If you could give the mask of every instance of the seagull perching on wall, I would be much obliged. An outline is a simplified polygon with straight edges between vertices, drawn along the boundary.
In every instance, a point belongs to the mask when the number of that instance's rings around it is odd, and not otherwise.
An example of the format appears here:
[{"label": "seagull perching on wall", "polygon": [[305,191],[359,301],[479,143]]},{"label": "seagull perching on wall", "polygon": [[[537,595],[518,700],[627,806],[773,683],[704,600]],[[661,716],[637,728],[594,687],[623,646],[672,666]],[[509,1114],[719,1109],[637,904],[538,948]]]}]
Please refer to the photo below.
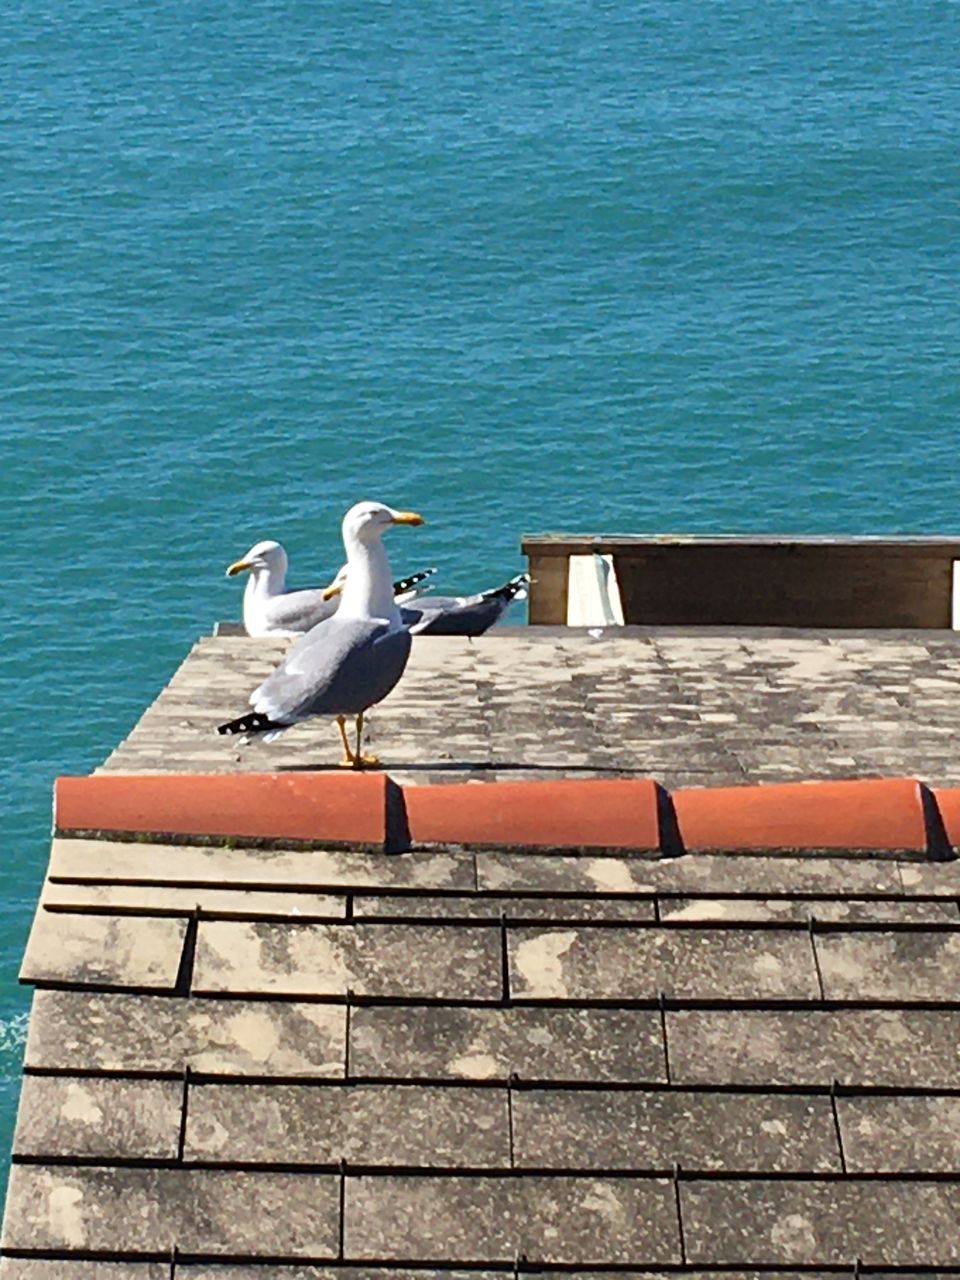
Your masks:
[{"label": "seagull perching on wall", "polygon": [[[348,571],[338,610],[300,638],[274,672],[249,697],[254,711],[217,727],[221,735],[243,734],[246,741],[256,738],[271,741],[290,726],[314,716],[331,716],[337,719],[344,751],[343,766],[357,767],[380,763],[375,757],[362,754],[363,716],[367,709],[387,696],[399,681],[410,654],[411,638],[395,601],[389,561],[381,538],[392,525],[421,525],[424,519],[417,513],[398,511],[379,503],[361,502],[347,511],[342,528]],[[356,749],[350,747],[345,726],[347,716],[356,717]]]},{"label": "seagull perching on wall", "polygon": [[[288,557],[282,545],[272,539],[257,543],[239,560],[227,567],[226,576],[234,576],[245,571],[251,573],[243,594],[243,624],[248,635],[255,637],[302,634],[335,613],[339,602],[326,588],[287,590],[286,583]],[[394,582],[394,593],[399,603],[407,603],[416,598],[418,585],[437,571],[434,567]],[[331,583],[339,592],[345,579],[346,565]]]}]

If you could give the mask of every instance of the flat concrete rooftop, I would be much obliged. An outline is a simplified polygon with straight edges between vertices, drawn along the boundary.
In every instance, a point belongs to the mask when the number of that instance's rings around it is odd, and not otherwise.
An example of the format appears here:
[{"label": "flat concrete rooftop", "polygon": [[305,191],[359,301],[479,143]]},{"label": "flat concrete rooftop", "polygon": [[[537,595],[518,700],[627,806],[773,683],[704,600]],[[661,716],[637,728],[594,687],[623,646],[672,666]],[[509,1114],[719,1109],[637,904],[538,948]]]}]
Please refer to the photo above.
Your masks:
[{"label": "flat concrete rooftop", "polygon": [[[960,781],[960,760],[955,749],[960,674],[960,634],[949,631],[812,631],[756,629],[617,628],[600,631],[532,627],[501,629],[478,639],[418,637],[405,676],[393,694],[368,716],[369,744],[399,783],[640,775],[657,777],[667,788],[873,775],[911,775],[938,787]],[[216,724],[244,710],[249,693],[283,656],[290,641],[214,635],[200,639],[154,703],[101,768],[112,773],[253,771],[335,767],[340,751],[335,726],[325,719],[298,726],[274,744],[243,747],[215,735]]]}]

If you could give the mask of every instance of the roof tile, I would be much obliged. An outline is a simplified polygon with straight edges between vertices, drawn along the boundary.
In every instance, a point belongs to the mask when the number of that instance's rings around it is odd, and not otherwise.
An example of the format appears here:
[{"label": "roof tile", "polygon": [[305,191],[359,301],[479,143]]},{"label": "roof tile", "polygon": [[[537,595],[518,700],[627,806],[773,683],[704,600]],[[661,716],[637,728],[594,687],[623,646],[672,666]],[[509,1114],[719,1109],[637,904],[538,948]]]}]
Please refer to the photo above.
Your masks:
[{"label": "roof tile", "polygon": [[509,1007],[492,1009],[423,1007],[361,1008],[350,1011],[350,1061],[352,1070],[359,1075],[468,1080],[506,1080],[512,1073],[528,1080],[553,1080],[650,1083],[666,1081],[661,1021],[656,1011]]},{"label": "roof tile", "polygon": [[669,1091],[515,1090],[512,1101],[517,1166],[565,1169],[669,1170],[678,1162],[688,1171],[840,1172],[840,1159],[830,1099],[825,1097]]},{"label": "roof tile", "polygon": [[167,884],[209,885],[217,890],[242,887],[278,887],[314,890],[360,888],[410,888],[424,891],[474,888],[474,864],[472,855],[444,853],[381,854],[320,850],[246,849],[70,839],[54,839],[49,874],[60,879],[97,882],[141,880]]},{"label": "roof tile", "polygon": [[680,790],[672,794],[684,848],[692,851],[863,850],[889,854],[924,854],[929,846],[922,785],[912,778],[788,783],[744,787]]},{"label": "roof tile", "polygon": [[506,1090],[388,1085],[317,1086],[315,1085],[201,1085],[190,1088],[185,1147],[185,1158],[217,1161],[323,1165],[347,1160],[350,1164],[466,1168],[508,1168],[510,1164],[509,1128]]},{"label": "roof tile", "polygon": [[542,999],[655,999],[661,993],[675,998],[704,999],[819,999],[819,989],[809,938],[802,931],[773,929],[593,928],[582,926],[561,929],[509,928],[508,935],[511,991],[514,996]]},{"label": "roof tile", "polygon": [[212,993],[306,995],[345,995],[351,990],[360,995],[445,999],[482,1000],[497,999],[502,993],[500,930],[490,927],[458,928],[454,926],[369,924],[326,925],[202,921],[199,930],[193,988],[198,992]]},{"label": "roof tile", "polygon": [[652,780],[568,780],[501,783],[491,785],[453,784],[405,788],[404,795],[410,835],[415,844],[439,843],[478,846],[622,849],[657,852],[661,844],[658,786]]},{"label": "roof tile", "polygon": [[4,1248],[122,1253],[168,1252],[174,1242],[184,1252],[324,1258],[336,1257],[339,1219],[339,1180],[336,1176],[212,1170],[68,1167],[15,1164],[12,1169],[3,1243]]},{"label": "roof tile", "polygon": [[55,786],[55,824],[58,830],[153,833],[349,843],[381,847],[386,843],[387,777],[376,773],[337,774],[302,772],[276,773],[195,773],[128,775],[101,774],[88,777],[58,777]]},{"label": "roof tile", "polygon": [[845,932],[818,934],[814,940],[826,999],[941,1001],[954,999],[960,983],[960,932],[952,932]]},{"label": "roof tile", "polygon": [[180,1082],[170,1081],[26,1076],[22,1087],[14,1148],[17,1156],[112,1159],[177,1159],[183,1092]]},{"label": "roof tile", "polygon": [[674,898],[662,896],[658,899],[659,918],[664,921],[709,922],[740,922],[757,921],[806,923],[811,919],[834,922],[951,923],[960,926],[960,912],[954,901],[933,902],[907,899],[864,899],[842,898],[822,900],[807,898]]},{"label": "roof tile", "polygon": [[[431,917],[437,919],[479,919],[497,921],[502,917],[511,919],[582,920],[655,920],[656,910],[653,899],[633,898],[608,898],[593,896],[587,898],[503,897],[476,894],[468,896],[426,896],[398,895],[371,897],[358,896],[353,899],[353,918],[384,916],[414,918]],[[953,909],[953,914],[960,924],[960,913]],[[950,913],[951,905],[944,905],[944,911]]]},{"label": "roof tile", "polygon": [[292,916],[343,918],[345,911],[345,898],[311,893],[291,893],[275,890],[241,890],[209,886],[67,883],[48,881],[44,883],[40,906],[66,908],[74,910],[111,909],[119,911],[155,912],[191,914],[198,906],[205,913],[233,915],[249,919],[261,917]]},{"label": "roof tile", "polygon": [[851,1259],[860,1259],[864,1265],[948,1265],[960,1262],[960,1235],[955,1228],[960,1214],[960,1184],[884,1183],[880,1194],[874,1182],[839,1182],[815,1183],[786,1180],[776,1182],[748,1181],[691,1182],[681,1184],[681,1209],[688,1261],[695,1265],[724,1264],[747,1266],[831,1265],[851,1266]]},{"label": "roof tile", "polygon": [[730,1084],[828,1087],[833,1079],[847,1085],[947,1088],[960,1087],[960,1018],[951,1012],[883,1009],[833,1011],[813,1008],[799,1011],[668,1011],[665,1018],[672,1080],[680,1084]]},{"label": "roof tile", "polygon": [[960,787],[938,787],[933,792],[949,843],[956,848],[960,846]]},{"label": "roof tile", "polygon": [[527,892],[620,894],[627,893],[713,893],[723,895],[742,893],[780,894],[819,893],[838,895],[903,894],[897,863],[864,859],[798,858],[696,854],[663,860],[496,853],[476,854],[479,889],[515,893]]},{"label": "roof tile", "polygon": [[960,1174],[960,1096],[918,1097],[841,1097],[837,1099],[837,1109],[847,1168],[852,1173],[890,1172],[907,1173],[938,1172]]},{"label": "roof tile", "polygon": [[[169,1280],[170,1268],[168,1263],[109,1262],[50,1260],[5,1257],[0,1262],[0,1280]],[[297,1280],[293,1276],[287,1280]]]},{"label": "roof tile", "polygon": [[[273,1266],[259,1264],[231,1266],[181,1263],[177,1261],[177,1280],[504,1280],[502,1271],[443,1269],[410,1269],[391,1266],[383,1268],[364,1266],[339,1265],[335,1267]],[[836,1280],[827,1276],[817,1277],[804,1276],[803,1280]],[[778,1277],[777,1280],[801,1280],[800,1277]],[[168,1280],[169,1268],[163,1274],[162,1280]],[[763,1280],[757,1277],[742,1280]]]},{"label": "roof tile", "polygon": [[511,1262],[521,1253],[532,1263],[620,1264],[642,1260],[644,1265],[680,1262],[679,1243],[673,1188],[668,1180],[537,1177],[524,1178],[460,1177],[424,1177],[346,1178],[345,1245],[347,1256],[355,1259],[392,1257],[429,1260]]},{"label": "roof tile", "polygon": [[187,1066],[198,1072],[289,1077],[324,1078],[342,1076],[345,1057],[345,1008],[315,1003],[204,1000],[201,1006],[189,999],[80,992],[38,991],[34,996],[25,1059],[27,1067],[93,1071],[149,1071],[180,1075]]},{"label": "roof tile", "polygon": [[899,869],[904,891],[908,894],[923,894],[955,900],[960,899],[960,859],[952,862],[917,863],[913,862],[901,864]]},{"label": "roof tile", "polygon": [[97,985],[172,991],[176,985],[187,925],[184,919],[152,918],[39,911],[35,918],[20,973],[23,982],[51,982],[87,986]]}]

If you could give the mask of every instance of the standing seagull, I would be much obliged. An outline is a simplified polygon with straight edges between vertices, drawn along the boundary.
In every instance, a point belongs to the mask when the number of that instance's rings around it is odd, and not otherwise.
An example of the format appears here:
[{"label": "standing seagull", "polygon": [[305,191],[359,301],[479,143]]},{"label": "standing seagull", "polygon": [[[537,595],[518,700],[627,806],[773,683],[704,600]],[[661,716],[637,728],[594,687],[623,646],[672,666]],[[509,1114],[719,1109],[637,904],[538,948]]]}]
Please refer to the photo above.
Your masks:
[{"label": "standing seagull", "polygon": [[[246,739],[262,736],[268,742],[294,724],[317,715],[336,717],[344,750],[343,766],[361,767],[380,763],[375,757],[362,755],[363,712],[389,694],[403,673],[411,647],[410,633],[404,626],[394,597],[389,562],[381,537],[392,524],[421,525],[424,518],[413,512],[399,512],[379,503],[362,502],[349,509],[341,525],[348,569],[339,609],[297,641],[284,661],[249,697],[254,711],[217,727],[220,735],[244,734]],[[356,750],[351,750],[345,727],[346,716],[356,716]]]},{"label": "standing seagull", "polygon": [[[279,541],[267,540],[256,543],[241,559],[227,567],[226,576],[231,577],[247,570],[250,574],[243,596],[243,621],[246,632],[252,637],[301,634],[335,613],[339,602],[332,597],[341,590],[347,566],[341,569],[331,585],[337,588],[336,593],[320,588],[290,590],[286,587],[287,555]],[[393,583],[394,594],[401,604],[415,598],[417,586],[436,571],[430,568]]]}]

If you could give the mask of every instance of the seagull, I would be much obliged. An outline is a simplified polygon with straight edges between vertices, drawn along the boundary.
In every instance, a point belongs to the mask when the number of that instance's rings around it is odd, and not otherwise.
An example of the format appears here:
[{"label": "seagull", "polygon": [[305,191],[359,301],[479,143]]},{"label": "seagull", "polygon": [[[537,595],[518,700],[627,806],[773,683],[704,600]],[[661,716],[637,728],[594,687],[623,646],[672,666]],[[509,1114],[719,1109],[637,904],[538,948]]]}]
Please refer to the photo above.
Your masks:
[{"label": "seagull", "polygon": [[[243,608],[244,629],[250,637],[303,634],[336,611],[338,603],[323,587],[289,591],[285,586],[288,559],[285,549],[278,541],[266,540],[257,543],[239,560],[228,566],[226,576],[231,577],[248,570],[250,575],[244,591]],[[434,567],[394,582],[394,594],[400,602],[406,603],[416,598],[418,585],[437,571]],[[345,580],[347,566],[343,566],[331,584],[339,594]]]},{"label": "seagull", "polygon": [[[354,505],[344,516],[342,531],[347,560],[347,574],[338,610],[300,638],[277,669],[249,696],[253,711],[218,726],[219,735],[243,734],[246,741],[257,737],[269,742],[291,726],[314,716],[336,717],[344,752],[341,766],[359,768],[380,763],[375,756],[362,754],[363,717],[367,709],[387,696],[401,678],[410,653],[411,637],[395,601],[388,557],[381,538],[392,525],[422,525],[424,518],[415,512],[395,510],[383,504],[366,501]],[[351,749],[346,730],[346,717],[356,718],[356,748]]]},{"label": "seagull", "polygon": [[458,597],[426,596],[403,608],[401,612],[403,621],[413,634],[452,635],[473,637],[483,634],[501,618],[514,600],[526,598],[530,577],[525,573],[516,576],[501,586],[468,596]]},{"label": "seagull", "polygon": [[[482,635],[501,618],[514,600],[526,598],[530,577],[525,573],[514,577],[501,586],[468,596],[452,597],[425,595],[412,604],[408,603],[400,609],[403,623],[413,635],[423,634],[472,637]],[[331,594],[341,590],[339,578],[327,589]]]}]

